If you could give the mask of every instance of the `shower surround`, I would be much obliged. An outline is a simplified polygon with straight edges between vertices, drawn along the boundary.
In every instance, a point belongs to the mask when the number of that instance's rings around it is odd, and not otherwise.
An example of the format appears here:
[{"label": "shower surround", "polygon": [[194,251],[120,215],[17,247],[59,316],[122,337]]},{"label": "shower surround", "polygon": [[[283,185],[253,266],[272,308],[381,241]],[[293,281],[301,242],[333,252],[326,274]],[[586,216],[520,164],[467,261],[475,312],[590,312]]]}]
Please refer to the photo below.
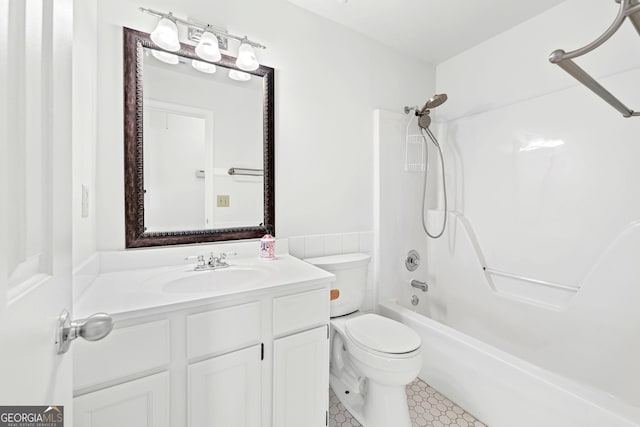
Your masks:
[{"label": "shower surround", "polygon": [[[443,146],[449,201],[449,223],[443,239],[427,239],[420,224],[422,174],[402,171],[404,132],[408,117],[399,112],[376,111],[376,220],[378,264],[377,290],[385,312],[418,328],[425,327],[419,317],[434,319],[456,333],[454,341],[467,337],[510,357],[497,357],[511,370],[511,355],[523,377],[497,370],[486,390],[524,387],[562,414],[564,399],[578,398],[587,414],[610,413],[607,426],[640,425],[640,342],[633,338],[640,333],[640,263],[640,191],[639,187],[640,118],[623,118],[603,101],[546,60],[549,53],[558,46],[579,46],[598,36],[617,10],[609,2],[570,0],[438,66],[436,91],[449,93],[449,101],[439,109],[432,128]],[[631,25],[582,62],[603,85],[632,104],[640,103],[640,57],[631,54],[640,44]],[[495,427],[507,424],[475,410],[482,397],[466,395],[473,389],[464,376],[451,375],[449,385],[440,385],[435,364],[424,368],[422,377]],[[427,223],[437,228],[441,222],[438,157],[431,149]],[[412,274],[404,269],[404,258],[410,249],[417,249],[423,258],[420,268]],[[408,286],[412,278],[430,283],[426,294]],[[415,310],[412,323],[401,309],[393,301]],[[516,378],[542,378],[538,385]],[[409,302],[414,293],[420,301],[415,308]],[[567,32],[566,21],[580,23]],[[538,409],[525,406],[521,410],[533,413]]]}]

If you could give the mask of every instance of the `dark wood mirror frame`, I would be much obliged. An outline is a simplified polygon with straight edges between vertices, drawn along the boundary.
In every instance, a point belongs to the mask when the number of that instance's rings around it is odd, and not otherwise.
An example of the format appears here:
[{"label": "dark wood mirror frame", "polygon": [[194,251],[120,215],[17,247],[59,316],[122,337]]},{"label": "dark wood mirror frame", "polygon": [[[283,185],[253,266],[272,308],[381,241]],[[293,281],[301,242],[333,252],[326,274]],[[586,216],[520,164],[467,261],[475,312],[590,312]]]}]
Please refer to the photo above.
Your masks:
[{"label": "dark wood mirror frame", "polygon": [[[259,226],[219,229],[193,230],[165,232],[146,232],[144,223],[143,142],[143,76],[142,71],[144,48],[161,49],[151,41],[149,34],[124,27],[123,42],[124,68],[124,120],[125,166],[125,222],[126,248],[184,244],[258,238],[266,234],[275,235],[275,192],[274,127],[274,69],[262,65],[256,70],[247,73],[263,78],[264,93],[263,112],[264,212],[264,222]],[[201,60],[195,53],[195,47],[181,43],[181,48],[176,54],[183,57]],[[222,59],[214,64],[240,71],[235,64],[236,58],[222,54]]]}]

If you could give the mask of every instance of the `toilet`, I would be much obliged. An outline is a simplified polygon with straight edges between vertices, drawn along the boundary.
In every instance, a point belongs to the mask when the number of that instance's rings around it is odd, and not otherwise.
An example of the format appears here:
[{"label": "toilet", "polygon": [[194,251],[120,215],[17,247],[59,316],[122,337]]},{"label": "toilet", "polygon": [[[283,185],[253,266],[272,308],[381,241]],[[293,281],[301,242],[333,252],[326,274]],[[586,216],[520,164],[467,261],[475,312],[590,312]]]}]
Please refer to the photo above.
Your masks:
[{"label": "toilet", "polygon": [[305,259],[311,264],[335,274],[336,281],[331,290],[331,338],[330,385],[337,397],[358,422],[365,427],[411,427],[406,397],[405,386],[416,378],[420,370],[422,362],[421,340],[418,334],[403,324],[376,314],[359,312],[365,297],[368,267],[370,256],[362,252]]}]

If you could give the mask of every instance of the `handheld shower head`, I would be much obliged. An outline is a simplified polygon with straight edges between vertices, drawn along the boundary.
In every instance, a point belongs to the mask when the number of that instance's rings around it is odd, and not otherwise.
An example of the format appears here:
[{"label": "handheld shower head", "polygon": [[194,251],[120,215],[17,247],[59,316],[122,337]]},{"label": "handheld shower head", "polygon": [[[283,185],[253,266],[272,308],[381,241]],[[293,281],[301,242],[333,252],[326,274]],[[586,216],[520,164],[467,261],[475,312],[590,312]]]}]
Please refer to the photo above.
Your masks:
[{"label": "handheld shower head", "polygon": [[423,129],[427,129],[430,125],[432,120],[430,116],[428,109],[427,112],[419,115],[418,124],[419,127]]}]

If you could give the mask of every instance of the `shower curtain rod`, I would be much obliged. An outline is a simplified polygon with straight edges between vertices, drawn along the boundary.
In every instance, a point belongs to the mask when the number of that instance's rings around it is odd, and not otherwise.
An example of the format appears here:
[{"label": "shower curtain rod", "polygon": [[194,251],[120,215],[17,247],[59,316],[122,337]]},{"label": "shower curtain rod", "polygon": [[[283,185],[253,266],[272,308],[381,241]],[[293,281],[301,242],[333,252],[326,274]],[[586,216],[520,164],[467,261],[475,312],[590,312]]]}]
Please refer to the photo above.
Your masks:
[{"label": "shower curtain rod", "polygon": [[636,112],[630,109],[601,85],[583,69],[572,60],[592,51],[600,46],[610,38],[620,27],[626,18],[628,17],[640,35],[640,0],[614,0],[621,5],[618,13],[614,21],[608,29],[601,36],[591,43],[581,48],[568,53],[561,49],[552,52],[549,57],[549,61],[559,66],[569,74],[612,106],[617,110],[625,117],[640,116],[640,112]]}]

